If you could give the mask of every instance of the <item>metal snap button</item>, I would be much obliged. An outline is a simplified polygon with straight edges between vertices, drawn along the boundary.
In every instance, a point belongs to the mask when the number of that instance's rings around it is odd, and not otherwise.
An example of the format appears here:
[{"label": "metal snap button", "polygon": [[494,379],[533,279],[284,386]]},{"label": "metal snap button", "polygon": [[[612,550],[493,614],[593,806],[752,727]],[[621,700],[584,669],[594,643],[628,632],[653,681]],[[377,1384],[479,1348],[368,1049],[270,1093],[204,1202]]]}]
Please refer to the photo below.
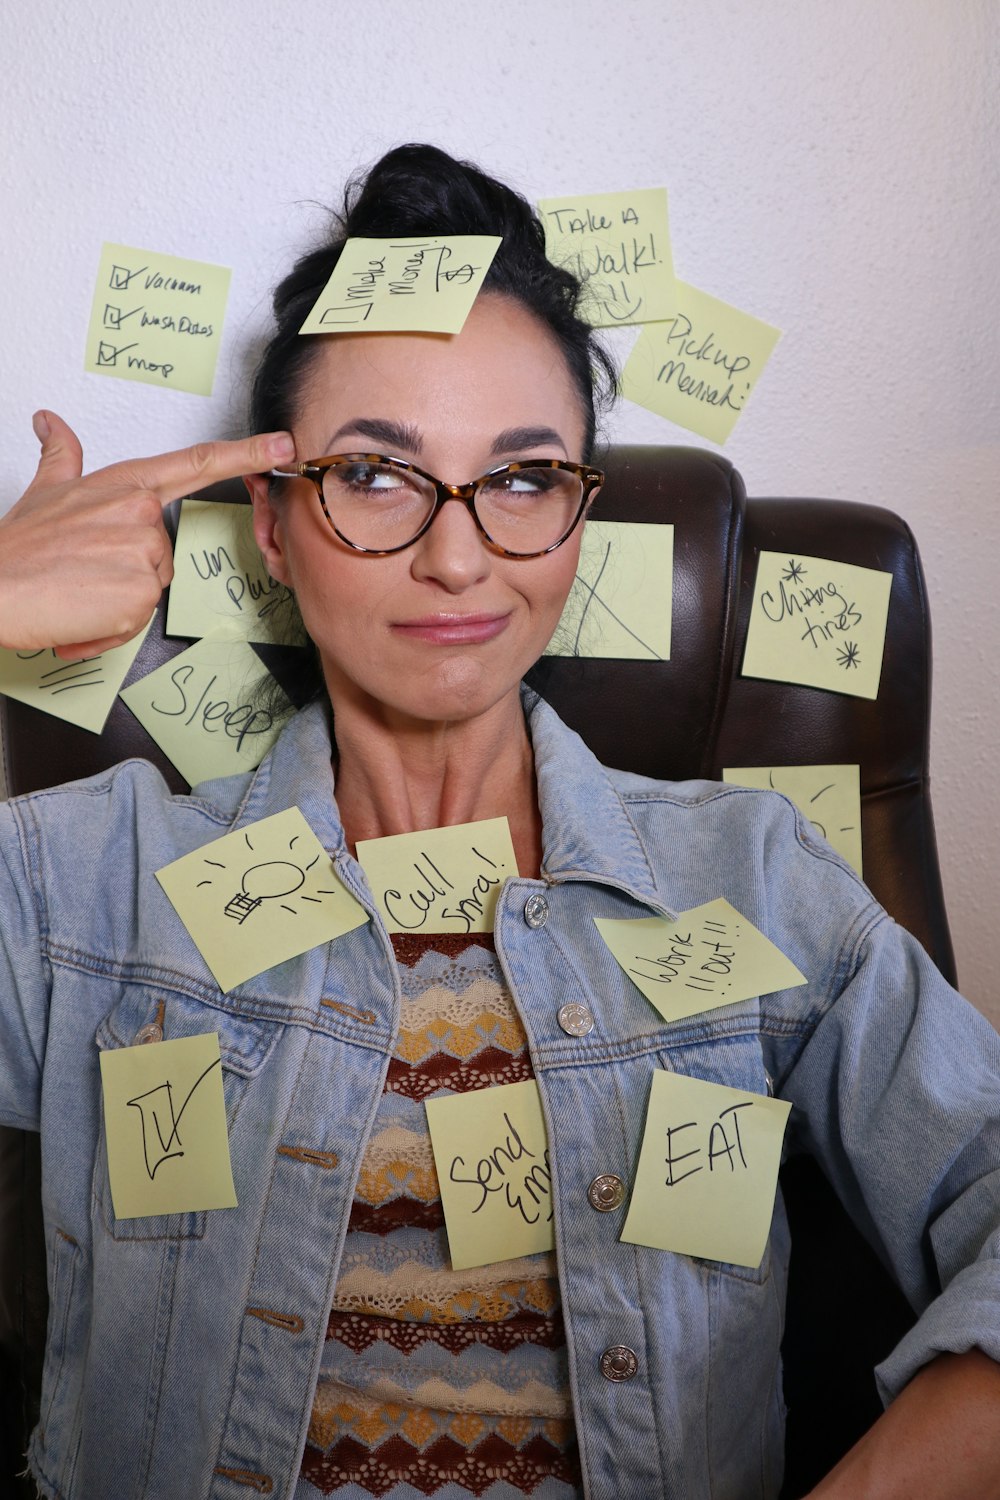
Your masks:
[{"label": "metal snap button", "polygon": [[624,1200],[625,1193],[624,1184],[618,1176],[611,1174],[601,1174],[594,1179],[588,1188],[588,1201],[596,1211],[606,1213],[619,1208]]},{"label": "metal snap button", "polygon": [[768,1097],[774,1097],[774,1082],[769,1072],[765,1069],[764,1073],[766,1084],[767,1093]]},{"label": "metal snap button", "polygon": [[548,902],[544,896],[536,893],[529,896],[525,904],[523,913],[525,922],[530,928],[535,929],[543,927],[548,920],[549,912]]},{"label": "metal snap button", "polygon": [[163,1038],[163,1028],[156,1022],[151,1022],[142,1026],[136,1033],[133,1040],[133,1045],[140,1045],[160,1042]]},{"label": "metal snap button", "polygon": [[569,1035],[576,1037],[583,1037],[587,1035],[593,1030],[595,1024],[593,1014],[586,1005],[580,1002],[571,1002],[562,1006],[557,1013],[557,1021],[562,1030]]},{"label": "metal snap button", "polygon": [[627,1346],[611,1346],[600,1356],[600,1370],[603,1377],[612,1382],[630,1380],[636,1375],[638,1368],[637,1355]]}]

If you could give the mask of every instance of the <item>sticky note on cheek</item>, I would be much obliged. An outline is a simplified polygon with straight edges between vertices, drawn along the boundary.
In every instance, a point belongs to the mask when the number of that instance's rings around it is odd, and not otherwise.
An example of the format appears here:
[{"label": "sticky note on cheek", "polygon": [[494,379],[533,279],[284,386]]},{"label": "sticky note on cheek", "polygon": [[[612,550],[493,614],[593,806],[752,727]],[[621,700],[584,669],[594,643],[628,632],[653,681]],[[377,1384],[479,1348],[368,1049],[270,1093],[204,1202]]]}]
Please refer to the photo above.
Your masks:
[{"label": "sticky note on cheek", "polygon": [[441,1192],[453,1269],[467,1269],[554,1248],[554,1236],[549,1150],[537,1084],[528,1081],[427,1101],[426,1111]]},{"label": "sticky note on cheek", "polygon": [[117,1219],[235,1207],[237,1203],[231,1169],[218,1034],[214,1033],[103,1052],[100,1057],[109,1176],[113,1208]]},{"label": "sticky note on cheek", "polygon": [[358,842],[357,854],[389,932],[464,933],[493,931],[496,902],[504,881],[518,874],[507,818],[500,818]]}]

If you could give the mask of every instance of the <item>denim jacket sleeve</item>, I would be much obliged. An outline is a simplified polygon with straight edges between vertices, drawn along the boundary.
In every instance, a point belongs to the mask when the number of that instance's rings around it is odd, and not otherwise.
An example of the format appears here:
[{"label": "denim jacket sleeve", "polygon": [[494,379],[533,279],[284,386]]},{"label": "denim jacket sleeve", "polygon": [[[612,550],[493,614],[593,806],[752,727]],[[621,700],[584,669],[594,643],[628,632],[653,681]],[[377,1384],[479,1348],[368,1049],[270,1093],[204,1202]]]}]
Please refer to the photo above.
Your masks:
[{"label": "denim jacket sleeve", "polygon": [[10,804],[0,804],[0,1003],[0,1123],[31,1131],[39,1128],[41,1078],[48,1031],[49,968],[43,953],[42,915],[22,828]]}]

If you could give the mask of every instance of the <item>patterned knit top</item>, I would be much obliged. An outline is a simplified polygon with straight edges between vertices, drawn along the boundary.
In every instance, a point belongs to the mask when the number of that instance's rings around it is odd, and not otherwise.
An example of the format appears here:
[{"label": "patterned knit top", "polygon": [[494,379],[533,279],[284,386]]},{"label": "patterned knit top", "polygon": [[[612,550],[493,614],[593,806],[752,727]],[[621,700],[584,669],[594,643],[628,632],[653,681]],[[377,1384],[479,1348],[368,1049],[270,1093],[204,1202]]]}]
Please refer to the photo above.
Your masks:
[{"label": "patterned knit top", "polygon": [[393,938],[403,991],[400,1031],[358,1181],[295,1500],[314,1500],[317,1495],[466,1500],[472,1495],[490,1500],[576,1500],[582,1493],[554,1256],[549,1252],[462,1271],[452,1270],[424,1105],[428,1099],[532,1078],[525,1036],[497,960],[491,935],[419,937],[409,934]]}]

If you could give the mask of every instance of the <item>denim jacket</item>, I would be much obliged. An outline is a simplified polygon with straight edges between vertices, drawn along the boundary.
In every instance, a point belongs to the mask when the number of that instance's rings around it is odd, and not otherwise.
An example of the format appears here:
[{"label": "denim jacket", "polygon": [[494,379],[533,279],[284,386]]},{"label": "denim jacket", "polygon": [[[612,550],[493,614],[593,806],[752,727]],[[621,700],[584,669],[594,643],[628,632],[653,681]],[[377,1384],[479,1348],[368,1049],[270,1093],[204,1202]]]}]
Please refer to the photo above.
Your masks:
[{"label": "denim jacket", "polygon": [[[400,1006],[396,962],[361,869],[347,852],[333,794],[326,711],[318,704],[296,716],[258,771],[172,797],[148,763],[132,761],[91,779],[17,800],[0,809],[0,1119],[41,1133],[51,1302],[40,1424],[30,1446],[29,1465],[48,1500],[237,1500],[249,1494],[293,1495],[357,1173],[385,1078]],[[749,1500],[778,1494],[783,1433],[780,1355],[788,1243],[780,1195],[763,1263],[755,1271],[619,1242],[625,1211],[594,1212],[587,1189],[599,1173],[632,1181],[654,1068],[791,1100],[786,1149],[811,1150],[922,1316],[878,1373],[887,1400],[935,1353],[979,1346],[1000,1360],[1000,1190],[997,1185],[1000,1048],[995,1032],[945,984],[918,944],[890,920],[857,878],[778,794],[703,782],[663,783],[605,769],[542,701],[525,694],[544,826],[542,879],[510,879],[501,891],[495,924],[496,951],[526,1028],[552,1149],[556,1247],[585,1494],[593,1499]],[[153,875],[162,866],[220,835],[297,804],[371,921],[222,994]],[[166,1037],[219,1033],[237,1208],[120,1220],[112,1213],[101,1114],[99,1051],[128,1046],[161,1014]],[[675,914],[722,894],[797,964],[809,983],[666,1024],[613,960],[591,918]],[[633,1378],[605,1379],[600,1355],[618,1345],[635,1353]],[[581,1001],[595,1019],[588,1035],[568,1035],[557,1013]]]}]

